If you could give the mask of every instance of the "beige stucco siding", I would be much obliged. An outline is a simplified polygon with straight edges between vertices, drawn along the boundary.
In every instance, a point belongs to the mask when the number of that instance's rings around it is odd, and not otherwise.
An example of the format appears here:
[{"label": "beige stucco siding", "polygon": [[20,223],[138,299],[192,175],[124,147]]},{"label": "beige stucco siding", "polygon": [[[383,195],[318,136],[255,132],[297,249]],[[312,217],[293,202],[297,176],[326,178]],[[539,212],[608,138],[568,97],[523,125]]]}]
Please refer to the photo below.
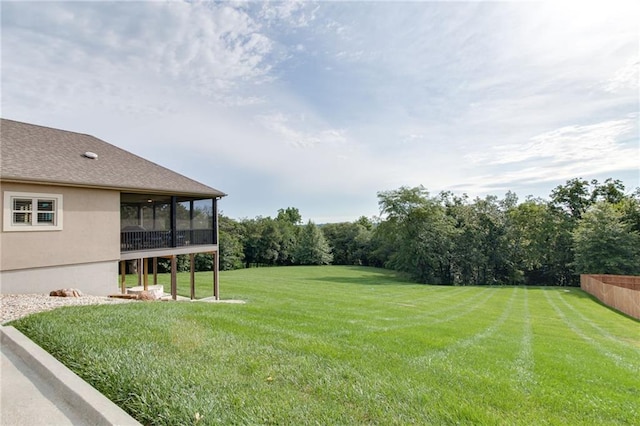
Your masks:
[{"label": "beige stucco siding", "polygon": [[[45,185],[16,184],[3,182],[1,186],[2,194],[0,201],[4,204],[4,191],[32,193],[63,194],[63,229],[58,231],[2,232],[0,236],[0,270],[5,271],[35,268],[118,261],[120,254],[120,195],[118,191],[49,186]],[[0,230],[4,230],[3,224],[0,224]]]}]

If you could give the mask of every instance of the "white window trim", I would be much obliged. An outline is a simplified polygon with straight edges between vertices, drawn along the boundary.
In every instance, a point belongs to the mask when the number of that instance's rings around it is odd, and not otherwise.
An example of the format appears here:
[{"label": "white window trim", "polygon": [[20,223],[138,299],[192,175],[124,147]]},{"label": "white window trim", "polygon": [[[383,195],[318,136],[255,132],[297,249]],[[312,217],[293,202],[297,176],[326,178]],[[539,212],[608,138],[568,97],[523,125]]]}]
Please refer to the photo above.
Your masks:
[{"label": "white window trim", "polygon": [[[40,231],[58,231],[63,229],[63,194],[30,193],[24,192],[18,192],[4,191],[3,218],[3,231],[8,232],[21,231],[19,232]],[[33,199],[33,206],[37,206],[37,200],[42,199],[55,200],[55,208],[54,212],[55,224],[41,224],[33,223],[25,225],[15,225],[13,222],[13,198]],[[37,213],[35,210],[32,217],[37,218]]]}]

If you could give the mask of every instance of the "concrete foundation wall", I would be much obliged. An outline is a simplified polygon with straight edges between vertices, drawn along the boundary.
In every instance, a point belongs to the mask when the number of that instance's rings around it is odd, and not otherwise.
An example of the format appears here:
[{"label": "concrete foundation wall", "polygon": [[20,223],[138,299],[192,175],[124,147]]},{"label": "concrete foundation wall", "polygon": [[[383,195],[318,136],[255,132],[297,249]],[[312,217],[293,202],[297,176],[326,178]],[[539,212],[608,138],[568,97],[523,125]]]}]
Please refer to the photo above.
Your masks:
[{"label": "concrete foundation wall", "polygon": [[48,293],[54,290],[69,288],[79,289],[83,294],[102,296],[119,293],[118,280],[118,261],[113,261],[92,263],[14,270],[0,272],[0,293],[5,294]]},{"label": "concrete foundation wall", "polygon": [[637,319],[640,319],[640,276],[602,275],[581,275],[581,289],[592,295],[605,304]]}]

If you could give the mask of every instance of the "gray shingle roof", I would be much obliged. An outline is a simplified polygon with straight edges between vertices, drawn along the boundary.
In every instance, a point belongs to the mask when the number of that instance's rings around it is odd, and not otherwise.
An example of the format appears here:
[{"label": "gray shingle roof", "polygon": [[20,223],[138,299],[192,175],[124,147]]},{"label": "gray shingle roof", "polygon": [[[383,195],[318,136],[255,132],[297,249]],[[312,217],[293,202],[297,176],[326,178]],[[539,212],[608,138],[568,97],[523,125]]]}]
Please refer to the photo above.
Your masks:
[{"label": "gray shingle roof", "polygon": [[[61,130],[4,119],[0,120],[0,179],[7,181],[19,181],[87,187],[107,188],[123,191],[156,193],[189,196],[221,197],[226,194],[110,144],[90,135]],[[98,155],[97,159],[90,159],[84,156],[84,152],[92,152]]]}]

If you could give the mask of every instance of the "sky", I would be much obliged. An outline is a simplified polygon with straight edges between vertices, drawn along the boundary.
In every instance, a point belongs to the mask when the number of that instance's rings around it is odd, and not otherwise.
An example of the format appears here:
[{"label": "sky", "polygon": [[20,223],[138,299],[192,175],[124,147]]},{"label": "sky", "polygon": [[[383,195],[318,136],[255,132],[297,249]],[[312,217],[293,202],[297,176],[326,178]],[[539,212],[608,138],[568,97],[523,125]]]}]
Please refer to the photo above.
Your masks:
[{"label": "sky", "polygon": [[1,2],[1,117],[77,132],[85,132],[229,194],[219,204],[223,214],[237,219],[276,215],[279,208],[298,207],[304,221],[335,222],[379,215],[377,192],[424,185],[433,196],[444,190],[479,198],[514,191],[522,201],[528,196],[547,198],[553,188],[573,178],[622,180],[629,192],[640,185],[639,88],[640,48],[640,2],[384,2],[380,1],[288,2],[111,2],[105,1]]}]

